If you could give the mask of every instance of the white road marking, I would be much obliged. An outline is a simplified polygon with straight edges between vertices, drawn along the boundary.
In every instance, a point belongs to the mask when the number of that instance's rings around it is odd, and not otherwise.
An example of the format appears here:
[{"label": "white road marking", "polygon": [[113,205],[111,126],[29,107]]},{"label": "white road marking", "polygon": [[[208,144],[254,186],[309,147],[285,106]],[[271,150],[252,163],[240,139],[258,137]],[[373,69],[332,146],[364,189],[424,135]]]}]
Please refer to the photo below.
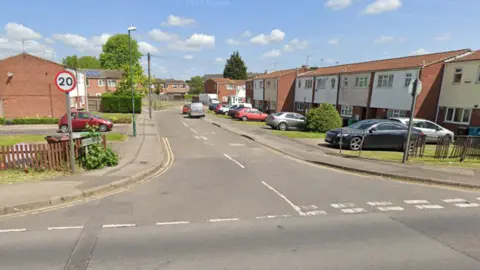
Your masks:
[{"label": "white road marking", "polygon": [[4,233],[15,232],[24,232],[27,230],[24,228],[20,229],[0,229],[0,233]]},{"label": "white road marking", "polygon": [[207,137],[201,136],[200,136],[203,140],[207,140]]},{"label": "white road marking", "polygon": [[62,230],[77,229],[83,229],[83,226],[64,226],[62,227],[49,227],[48,230]]},{"label": "white road marking", "polygon": [[223,155],[228,158],[230,160],[234,162],[242,168],[245,168],[242,164],[237,161],[226,154]]},{"label": "white road marking", "polygon": [[395,206],[390,206],[388,207],[377,207],[378,210],[387,212],[388,211],[403,211],[404,209],[403,207]]},{"label": "white road marking", "polygon": [[103,225],[102,228],[121,228],[132,227],[136,227],[136,224],[106,224],[108,225]]},{"label": "white road marking", "polygon": [[238,143],[229,143],[229,146],[246,146],[244,144]]},{"label": "white road marking", "polygon": [[182,122],[183,125],[188,128],[189,126],[184,122]]},{"label": "white road marking", "polygon": [[192,128],[189,129],[193,132],[193,133],[198,134],[198,132]]},{"label": "white road marking", "polygon": [[212,131],[211,133],[213,134],[217,134],[216,133]]},{"label": "white road marking", "polygon": [[368,212],[365,209],[361,208],[350,208],[346,209],[341,209],[342,212],[349,214],[357,213]]},{"label": "white road marking", "polygon": [[405,203],[410,204],[427,204],[430,202],[426,200],[404,200]]},{"label": "white road marking", "polygon": [[173,225],[188,224],[191,222],[187,221],[175,221],[173,222],[157,222],[156,225],[160,226],[169,225]]},{"label": "white road marking", "polygon": [[259,216],[255,218],[258,219],[267,219],[282,218],[287,218],[292,216],[290,215],[268,215],[266,216]]},{"label": "white road marking", "polygon": [[240,219],[238,218],[225,218],[223,219],[211,219],[207,221],[212,222],[222,222],[233,221],[237,221]]},{"label": "white road marking", "polygon": [[303,212],[302,211],[300,207],[292,203],[289,199],[274,188],[265,182],[263,180],[262,183],[264,185],[279,196],[280,197],[296,211],[301,216],[305,216],[307,215]]},{"label": "white road marking", "polygon": [[368,202],[366,203],[372,206],[383,206],[392,205],[392,203],[388,201],[376,201],[372,202]]},{"label": "white road marking", "polygon": [[321,215],[325,215],[327,214],[326,211],[318,210],[316,211],[310,211],[305,213],[307,217],[308,216],[314,216]]},{"label": "white road marking", "polygon": [[214,144],[206,141],[203,143],[206,145],[214,146]]},{"label": "white road marking", "polygon": [[456,207],[464,208],[475,207],[479,207],[480,205],[480,204],[476,203],[459,203],[454,205],[458,206]]},{"label": "white road marking", "polygon": [[200,136],[194,135],[194,137],[195,139],[200,140]]},{"label": "white road marking", "polygon": [[441,209],[445,207],[438,205],[437,205],[416,205],[417,208],[422,209]]},{"label": "white road marking", "polygon": [[449,203],[463,203],[467,201],[465,199],[457,198],[449,198],[451,199],[447,199],[443,200],[444,202]]},{"label": "white road marking", "polygon": [[332,204],[330,205],[334,208],[346,208],[353,207],[356,205],[353,203],[346,203],[342,204]]},{"label": "white road marking", "polygon": [[318,206],[314,205],[305,205],[303,206],[300,207],[304,210],[307,210],[318,209]]}]

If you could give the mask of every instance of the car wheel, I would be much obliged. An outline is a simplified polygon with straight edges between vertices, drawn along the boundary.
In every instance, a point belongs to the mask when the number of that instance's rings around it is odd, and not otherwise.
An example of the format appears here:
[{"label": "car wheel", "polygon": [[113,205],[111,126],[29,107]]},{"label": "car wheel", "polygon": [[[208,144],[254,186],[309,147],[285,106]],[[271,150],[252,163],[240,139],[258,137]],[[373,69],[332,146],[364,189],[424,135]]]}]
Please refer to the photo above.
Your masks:
[{"label": "car wheel", "polygon": [[105,125],[103,124],[99,126],[99,130],[100,132],[104,132],[108,131],[108,127]]},{"label": "car wheel", "polygon": [[66,125],[61,125],[60,128],[61,133],[68,133],[69,131],[68,126]]},{"label": "car wheel", "polygon": [[278,127],[279,129],[279,130],[283,131],[287,130],[287,124],[282,122],[283,123],[280,123]]},{"label": "car wheel", "polygon": [[242,119],[242,121],[247,121],[249,119],[245,116],[243,116]]},{"label": "car wheel", "polygon": [[362,138],[360,137],[354,137],[350,139],[349,144],[349,149],[355,151],[357,151],[361,149],[362,147]]}]

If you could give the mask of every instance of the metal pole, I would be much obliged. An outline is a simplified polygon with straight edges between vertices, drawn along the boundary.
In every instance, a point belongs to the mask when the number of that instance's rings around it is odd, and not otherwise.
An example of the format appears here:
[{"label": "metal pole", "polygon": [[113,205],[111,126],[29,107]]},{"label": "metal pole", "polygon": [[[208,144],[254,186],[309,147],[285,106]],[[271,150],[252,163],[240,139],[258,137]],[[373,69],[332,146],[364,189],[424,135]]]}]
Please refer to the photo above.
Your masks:
[{"label": "metal pole", "polygon": [[410,139],[413,123],[413,118],[415,109],[416,101],[417,93],[416,95],[418,82],[419,79],[415,79],[413,87],[412,95],[412,99],[410,113],[408,128],[406,143],[404,150],[402,163],[406,163],[410,150]]},{"label": "metal pole", "polygon": [[151,75],[150,64],[150,60],[151,58],[150,53],[147,53],[148,71],[148,85],[149,103],[149,118],[152,119],[152,100]]},{"label": "metal pole", "polygon": [[129,75],[131,91],[132,101],[132,116],[133,134],[134,138],[136,135],[136,127],[135,110],[135,106],[134,91],[133,82],[132,65],[131,46],[131,39],[130,30],[128,30],[129,44]]},{"label": "metal pole", "polygon": [[[72,173],[76,173],[75,163],[74,144],[73,140],[72,127],[71,108],[69,92],[64,95],[66,96],[67,112],[68,129],[69,135],[69,149],[70,161],[70,165]],[[78,86],[78,80],[77,82],[77,88]]]}]

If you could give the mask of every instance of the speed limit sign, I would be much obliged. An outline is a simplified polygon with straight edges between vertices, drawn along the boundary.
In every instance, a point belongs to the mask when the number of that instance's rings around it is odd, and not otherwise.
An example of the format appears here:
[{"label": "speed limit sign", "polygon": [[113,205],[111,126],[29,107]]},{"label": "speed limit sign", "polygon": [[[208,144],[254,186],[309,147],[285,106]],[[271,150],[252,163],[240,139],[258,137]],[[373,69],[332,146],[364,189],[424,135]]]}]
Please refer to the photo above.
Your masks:
[{"label": "speed limit sign", "polygon": [[56,74],[54,81],[55,80],[56,85],[59,90],[65,93],[67,93],[73,90],[76,86],[76,80],[74,75],[71,71],[63,70]]}]

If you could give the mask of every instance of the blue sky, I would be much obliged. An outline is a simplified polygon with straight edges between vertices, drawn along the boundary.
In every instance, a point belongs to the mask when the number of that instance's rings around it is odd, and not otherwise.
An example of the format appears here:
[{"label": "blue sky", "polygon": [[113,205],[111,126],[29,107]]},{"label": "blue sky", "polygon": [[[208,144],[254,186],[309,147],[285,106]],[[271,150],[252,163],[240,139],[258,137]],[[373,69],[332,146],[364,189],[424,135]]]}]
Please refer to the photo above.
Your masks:
[{"label": "blue sky", "polygon": [[155,1],[99,0],[68,1],[2,0],[2,15],[0,19],[0,59],[21,52],[23,38],[25,51],[57,61],[68,55],[98,55],[104,42],[113,34],[126,32],[129,25],[134,25],[139,29],[132,35],[140,43],[143,53],[152,52],[152,72],[158,78],[176,78],[183,79],[208,73],[222,73],[225,60],[234,50],[238,50],[251,72],[262,72],[266,70],[293,68],[306,63],[308,57],[309,65],[320,66],[348,63],[415,54],[467,48],[478,49],[480,38],[478,33],[480,1],[476,0],[159,0]]}]

